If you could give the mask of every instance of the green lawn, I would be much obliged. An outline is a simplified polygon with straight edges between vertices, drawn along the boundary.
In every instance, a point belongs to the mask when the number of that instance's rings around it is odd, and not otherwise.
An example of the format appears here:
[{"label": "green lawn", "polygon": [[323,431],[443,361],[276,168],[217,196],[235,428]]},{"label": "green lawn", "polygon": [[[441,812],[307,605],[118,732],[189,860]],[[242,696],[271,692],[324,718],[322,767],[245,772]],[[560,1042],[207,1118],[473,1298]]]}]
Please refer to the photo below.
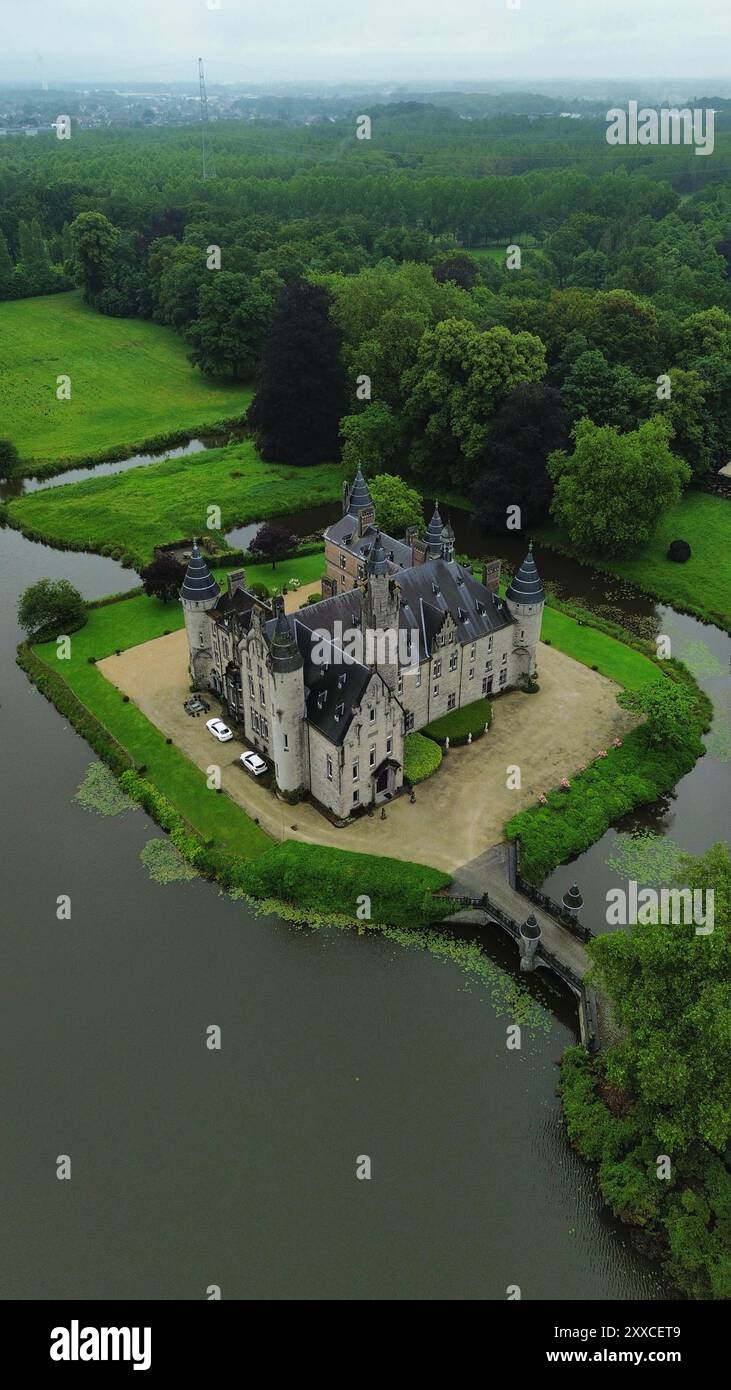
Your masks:
[{"label": "green lawn", "polygon": [[238,444],[147,465],[116,475],[95,478],[27,494],[8,503],[10,521],[35,538],[63,547],[130,556],[137,567],[150,560],[155,545],[207,532],[208,507],[215,504],[221,508],[221,531],[307,506],[337,501],[341,496],[342,470],[338,463],[299,468],[262,461],[251,439]]},{"label": "green lawn", "polygon": [[[591,565],[631,581],[654,596],[682,610],[731,630],[731,505],[727,500],[708,494],[690,491],[663,515],[654,538],[627,559],[591,559]],[[691,547],[691,559],[685,564],[676,564],[665,557],[672,539],[685,539]],[[571,555],[569,539],[558,529],[537,537]]]},{"label": "green lawn", "polygon": [[[650,682],[662,679],[661,668],[641,652],[590,626],[582,625],[572,618],[547,606],[544,610],[542,629],[542,640],[549,640],[554,647],[587,666],[596,666],[599,672],[627,689],[636,689]],[[540,652],[538,658],[538,677],[540,683]]]},{"label": "green lawn", "polygon": [[58,661],[55,642],[35,646],[36,654],[61,676],[87,708],[131,754],[137,766],[146,764],[146,776],[205,839],[212,838],[220,851],[248,858],[271,847],[271,840],[231,799],[207,789],[204,774],[158,731],[132,702],[125,703],[119,691],[87,659],[93,655],[99,660],[119,649],[136,645],[182,626],[182,610],[179,603],[166,604],[140,595],[90,611],[87,626],[72,635],[72,659]]},{"label": "green lawn", "polygon": [[[190,365],[182,337],[171,329],[138,319],[123,319],[100,315],[83,303],[79,292],[0,303],[0,374],[3,385],[2,433],[12,439],[24,460],[40,461],[84,461],[113,453],[117,457],[158,436],[191,430],[242,415],[250,402],[252,391],[244,386],[211,381]],[[63,373],[71,378],[71,400],[56,400],[57,377]]]}]

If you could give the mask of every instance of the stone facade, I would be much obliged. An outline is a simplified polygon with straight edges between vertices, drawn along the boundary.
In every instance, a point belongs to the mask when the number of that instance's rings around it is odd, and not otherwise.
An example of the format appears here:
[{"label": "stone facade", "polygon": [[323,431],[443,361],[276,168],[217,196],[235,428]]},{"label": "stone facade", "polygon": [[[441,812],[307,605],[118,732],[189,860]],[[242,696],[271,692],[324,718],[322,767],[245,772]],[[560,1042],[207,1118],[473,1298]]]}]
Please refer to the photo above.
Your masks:
[{"label": "stone facade", "polygon": [[244,571],[229,575],[227,592],[222,594],[195,545],[181,593],[190,652],[192,684],[214,691],[247,743],[271,763],[280,793],[289,799],[306,794],[340,820],[394,797],[403,785],[404,737],[457,708],[497,694],[533,674],[545,597],[530,551],[503,600],[498,595],[499,565],[485,568],[482,582],[453,560],[454,536],[435,511],[426,540],[397,541],[378,532],[366,484],[360,475],[344,496],[344,519],[326,532],[326,563],[322,601],[285,616],[281,598],[266,604],[247,591]]}]

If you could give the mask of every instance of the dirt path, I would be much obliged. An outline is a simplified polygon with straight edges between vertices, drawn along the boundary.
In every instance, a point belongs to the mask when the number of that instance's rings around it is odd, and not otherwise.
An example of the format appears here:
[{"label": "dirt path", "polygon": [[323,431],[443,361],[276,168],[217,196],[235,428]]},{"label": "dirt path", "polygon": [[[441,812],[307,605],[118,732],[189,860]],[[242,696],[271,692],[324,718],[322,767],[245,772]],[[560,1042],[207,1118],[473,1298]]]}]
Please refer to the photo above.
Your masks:
[{"label": "dirt path", "polygon": [[[417,788],[415,805],[405,795],[388,805],[386,821],[375,815],[338,830],[308,803],[291,808],[255,782],[237,763],[242,746],[238,741],[219,746],[206,730],[205,720],[188,717],[182,706],[189,693],[186,634],[182,630],[98,662],[98,669],[139,707],[141,711],[203,771],[215,763],[221,767],[221,786],[276,839],[290,838],[424,863],[452,872],[502,840],[504,823],[567,775],[632,726],[633,719],[616,704],[617,685],[551,647],[541,646],[539,654],[540,692],[532,697],[514,691],[494,701],[494,722],[488,735],[467,746],[449,751],[436,775]],[[521,789],[507,789],[507,768],[520,767]],[[290,597],[298,608],[309,587]],[[212,699],[212,713],[220,713]]]}]

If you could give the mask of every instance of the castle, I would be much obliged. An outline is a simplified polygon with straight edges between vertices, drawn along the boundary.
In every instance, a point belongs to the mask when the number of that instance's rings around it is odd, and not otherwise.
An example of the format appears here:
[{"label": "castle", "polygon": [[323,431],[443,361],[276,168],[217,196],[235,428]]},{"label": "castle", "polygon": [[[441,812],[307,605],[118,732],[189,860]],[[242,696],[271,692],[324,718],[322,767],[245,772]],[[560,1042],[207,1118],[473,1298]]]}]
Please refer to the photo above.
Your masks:
[{"label": "castle", "polygon": [[212,690],[248,743],[273,765],[278,790],[291,799],[307,794],[339,820],[392,798],[403,785],[404,737],[459,707],[501,692],[534,674],[545,596],[531,549],[502,600],[498,594],[500,561],[483,565],[481,582],[454,560],[454,533],[435,510],[424,540],[414,527],[403,542],[379,531],[368,486],[359,470],[351,487],[344,488],[343,516],[325,532],[326,571],[322,583],[323,598],[287,617],[281,597],[266,603],[247,590],[244,570],[229,574],[227,592],[221,592],[196,544],[180,591],[190,652],[190,677],[195,688]]}]

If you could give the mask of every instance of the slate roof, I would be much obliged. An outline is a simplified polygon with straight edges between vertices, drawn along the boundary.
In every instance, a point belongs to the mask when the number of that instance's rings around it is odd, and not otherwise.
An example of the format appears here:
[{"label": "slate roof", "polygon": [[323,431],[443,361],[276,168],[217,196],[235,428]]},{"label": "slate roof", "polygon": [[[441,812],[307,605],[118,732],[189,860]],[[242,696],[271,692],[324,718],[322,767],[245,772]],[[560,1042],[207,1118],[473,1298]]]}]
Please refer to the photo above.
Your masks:
[{"label": "slate roof", "polygon": [[[374,672],[338,647],[332,639],[333,626],[336,619],[340,620],[345,628],[356,626],[360,619],[360,594],[356,591],[350,591],[305,608],[292,617],[295,637],[303,665],[307,720],[335,745],[342,743],[353,720],[355,707],[360,704]],[[265,625],[264,632],[271,651],[276,625],[275,619]],[[315,650],[325,661],[312,659]],[[313,639],[313,629],[319,630]]]},{"label": "slate roof", "polygon": [[229,630],[247,631],[250,624],[251,613],[258,602],[254,595],[243,589],[237,589],[232,596],[228,591],[222,592],[216,604],[209,612],[209,617]]},{"label": "slate roof", "polygon": [[359,510],[368,507],[373,507],[373,503],[372,498],[365,480],[359,467],[356,473],[355,478],[349,493],[348,504],[348,512],[356,515]]},{"label": "slate roof", "polygon": [[215,598],[220,594],[220,589],[210,572],[207,562],[201,554],[196,541],[194,541],[191,556],[179,595],[182,600],[203,600]]},{"label": "slate roof", "polygon": [[532,553],[532,542],[530,542],[527,556],[518,570],[505,595],[515,602],[522,604],[537,604],[545,601],[545,594]]},{"label": "slate roof", "polygon": [[437,502],[435,502],[434,512],[428,526],[427,533],[427,542],[430,556],[437,557],[441,554],[442,536],[443,524],[439,511]]},{"label": "slate roof", "polygon": [[435,637],[440,630],[447,612],[454,618],[459,641],[469,643],[514,624],[514,620],[506,604],[472,576],[469,570],[454,561],[434,559],[398,574],[397,580],[401,593],[401,610],[408,626],[419,631],[422,654],[431,655]]},{"label": "slate roof", "polygon": [[[331,541],[363,561],[368,560],[379,529],[374,525],[369,526],[360,538],[357,533],[357,522],[352,515],[346,514],[325,530],[325,539]],[[381,531],[381,539],[391,571],[412,565],[412,553],[410,545]]]}]

